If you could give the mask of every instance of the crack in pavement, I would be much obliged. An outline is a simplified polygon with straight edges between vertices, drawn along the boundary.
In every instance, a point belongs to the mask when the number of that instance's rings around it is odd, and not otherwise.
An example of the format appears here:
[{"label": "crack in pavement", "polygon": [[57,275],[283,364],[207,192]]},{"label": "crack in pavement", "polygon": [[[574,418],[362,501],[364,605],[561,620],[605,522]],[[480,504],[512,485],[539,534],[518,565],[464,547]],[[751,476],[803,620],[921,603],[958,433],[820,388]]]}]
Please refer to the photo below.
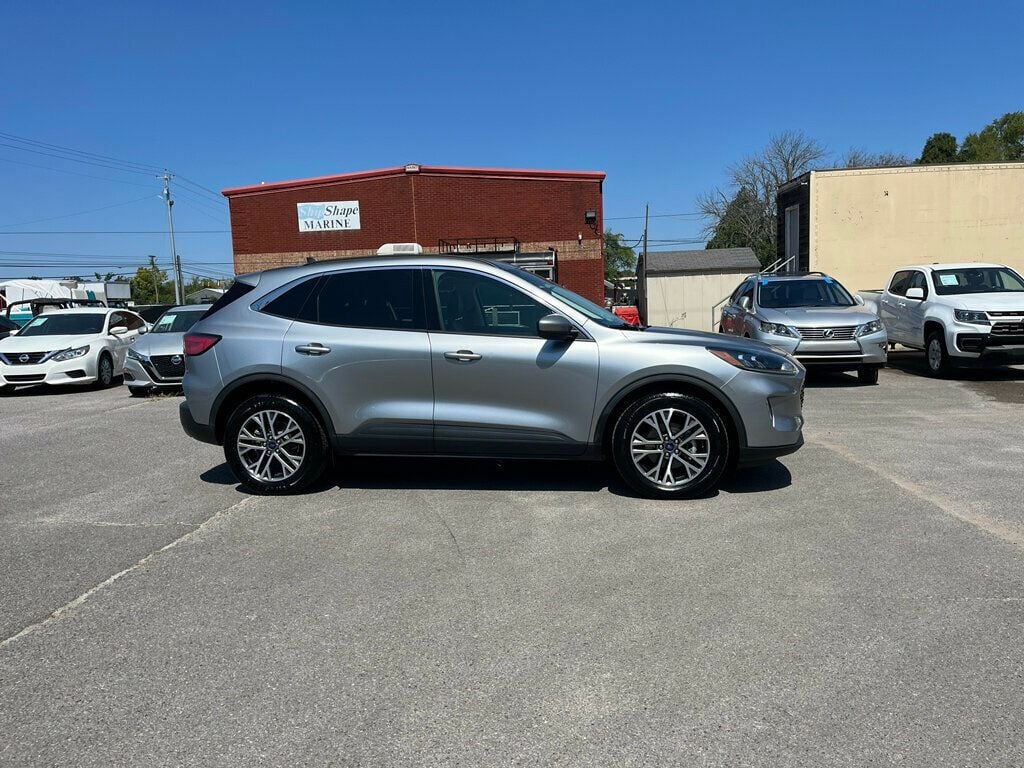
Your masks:
[{"label": "crack in pavement", "polygon": [[842,446],[812,437],[807,439],[808,443],[817,445],[873,473],[894,484],[918,498],[936,507],[947,515],[973,526],[1003,541],[1024,550],[1024,530],[1014,524],[999,520],[982,513],[966,509],[914,482],[900,477],[879,464],[859,456]]},{"label": "crack in pavement", "polygon": [[44,629],[59,621],[76,608],[86,602],[92,597],[122,578],[145,566],[151,559],[186,542],[213,522],[227,516],[258,497],[248,496],[230,506],[216,512],[204,521],[178,538],[150,553],[132,565],[114,574],[54,611],[47,618],[24,627],[16,633],[0,641],[0,650],[7,647],[21,638]]}]

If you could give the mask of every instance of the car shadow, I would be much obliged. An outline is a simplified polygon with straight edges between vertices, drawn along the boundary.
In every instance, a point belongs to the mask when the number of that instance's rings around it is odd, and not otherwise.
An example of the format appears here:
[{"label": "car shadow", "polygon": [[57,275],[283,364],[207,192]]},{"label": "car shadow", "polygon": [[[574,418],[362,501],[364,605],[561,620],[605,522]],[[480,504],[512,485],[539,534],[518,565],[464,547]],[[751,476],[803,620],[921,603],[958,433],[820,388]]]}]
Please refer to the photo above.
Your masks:
[{"label": "car shadow", "polygon": [[[314,494],[339,489],[394,490],[441,490],[599,492],[605,489],[616,496],[642,498],[624,483],[608,463],[592,461],[560,461],[468,459],[421,457],[340,457],[333,468],[305,492]],[[791,486],[793,476],[779,460],[766,465],[732,470],[721,480],[720,487],[696,498],[703,499],[716,497],[720,490],[729,493],[763,493]],[[245,492],[225,462],[202,472],[200,479],[213,485],[234,485],[239,491]]]},{"label": "car shadow", "polygon": [[858,379],[856,373],[820,370],[815,370],[808,367],[805,386],[809,388],[821,389],[843,387],[871,386],[860,383]]},{"label": "car shadow", "polygon": [[[34,397],[96,391],[95,383],[88,384],[59,384],[55,385],[41,384],[18,385],[0,390],[0,397]],[[118,376],[109,389],[117,389],[123,384]]]},{"label": "car shadow", "polygon": [[[998,367],[955,367],[944,378],[969,382],[975,382],[1024,381],[1024,367],[996,366]],[[911,375],[926,377],[931,375],[923,352],[901,350],[888,353],[888,367]]]}]

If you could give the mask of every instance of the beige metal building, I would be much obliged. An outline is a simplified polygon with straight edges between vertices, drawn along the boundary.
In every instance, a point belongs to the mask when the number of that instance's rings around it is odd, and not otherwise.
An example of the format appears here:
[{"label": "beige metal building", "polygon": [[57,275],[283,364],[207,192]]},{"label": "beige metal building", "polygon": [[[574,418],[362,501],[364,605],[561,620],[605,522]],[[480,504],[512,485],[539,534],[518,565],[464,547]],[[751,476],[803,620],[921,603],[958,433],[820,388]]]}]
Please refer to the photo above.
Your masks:
[{"label": "beige metal building", "polygon": [[731,294],[744,277],[759,270],[760,266],[755,253],[749,248],[720,249],[662,252],[650,252],[638,262],[638,301],[641,317],[647,325],[683,328],[705,331],[713,330],[712,310],[725,297]]},{"label": "beige metal building", "polygon": [[781,188],[778,194],[778,257],[788,262],[787,270],[819,270],[835,277],[852,290],[880,288],[898,266],[919,263],[980,261],[1004,263],[1024,272],[1024,163],[913,166],[813,171],[803,175]]}]

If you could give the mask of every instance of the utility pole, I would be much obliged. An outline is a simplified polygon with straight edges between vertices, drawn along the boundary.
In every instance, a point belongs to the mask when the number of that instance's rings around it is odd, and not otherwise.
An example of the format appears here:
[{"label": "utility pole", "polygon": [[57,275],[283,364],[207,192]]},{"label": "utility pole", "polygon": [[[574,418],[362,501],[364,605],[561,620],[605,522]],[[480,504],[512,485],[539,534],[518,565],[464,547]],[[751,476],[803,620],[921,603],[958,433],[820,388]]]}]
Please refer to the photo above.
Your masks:
[{"label": "utility pole", "polygon": [[175,302],[177,306],[183,303],[183,294],[184,286],[179,255],[176,250],[173,221],[172,209],[174,202],[171,197],[170,182],[173,176],[166,170],[163,176],[164,186],[163,194],[167,208],[168,222],[170,239],[173,275],[175,290]]},{"label": "utility pole", "polygon": [[160,284],[159,275],[159,271],[156,264],[156,256],[150,254],[149,258],[153,277],[155,292],[155,303],[160,305],[159,290]]},{"label": "utility pole", "polygon": [[645,268],[647,264],[648,248],[648,237],[649,215],[649,202],[645,206],[645,222],[643,236],[643,256]]}]

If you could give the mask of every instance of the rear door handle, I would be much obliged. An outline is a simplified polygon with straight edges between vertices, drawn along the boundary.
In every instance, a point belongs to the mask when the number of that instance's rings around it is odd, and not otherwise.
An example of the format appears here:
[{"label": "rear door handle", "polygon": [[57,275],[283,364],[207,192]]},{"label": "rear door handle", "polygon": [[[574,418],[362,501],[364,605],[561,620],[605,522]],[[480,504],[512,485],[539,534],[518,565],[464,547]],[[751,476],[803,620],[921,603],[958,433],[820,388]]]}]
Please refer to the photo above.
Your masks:
[{"label": "rear door handle", "polygon": [[483,356],[468,350],[461,350],[454,352],[444,352],[444,358],[450,360],[462,362],[470,362],[480,360]]},{"label": "rear door handle", "polygon": [[295,352],[306,355],[317,356],[329,353],[331,349],[319,343],[310,343],[312,344],[299,345],[295,347]]}]

